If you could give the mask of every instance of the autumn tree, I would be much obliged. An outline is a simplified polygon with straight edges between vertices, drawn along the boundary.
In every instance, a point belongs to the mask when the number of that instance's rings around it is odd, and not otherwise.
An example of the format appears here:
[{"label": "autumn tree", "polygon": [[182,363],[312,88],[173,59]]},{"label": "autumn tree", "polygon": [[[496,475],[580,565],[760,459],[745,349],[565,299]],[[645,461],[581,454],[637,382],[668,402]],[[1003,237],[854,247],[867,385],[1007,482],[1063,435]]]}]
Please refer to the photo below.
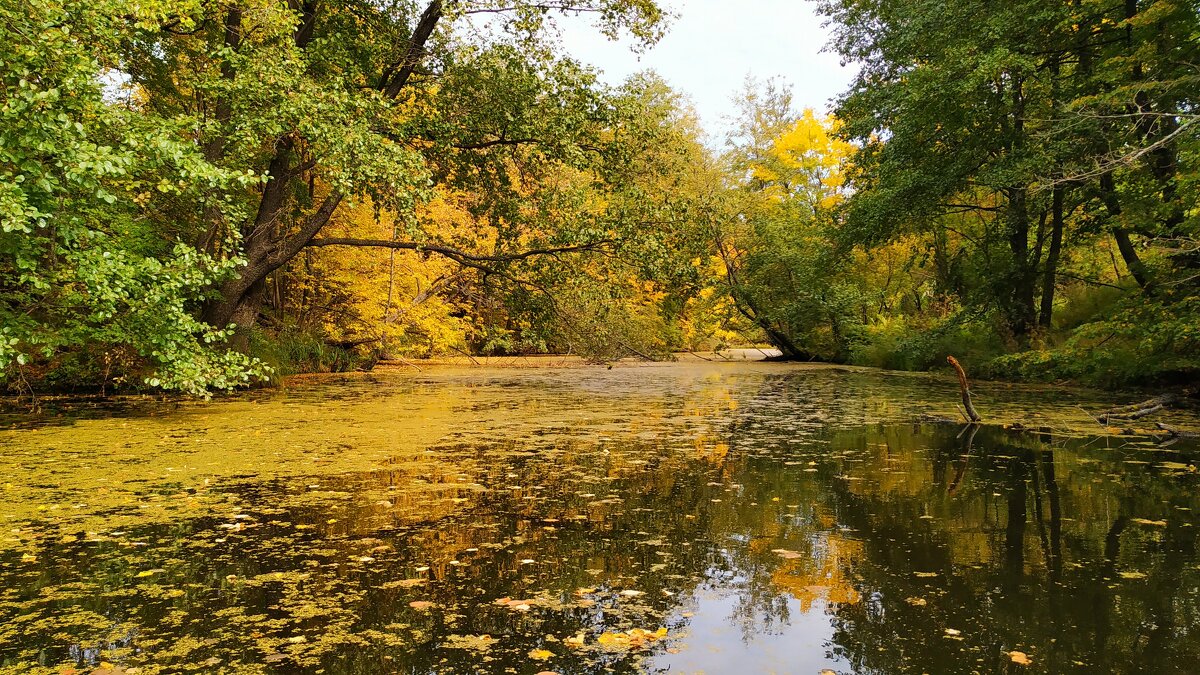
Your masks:
[{"label": "autumn tree", "polygon": [[[547,28],[559,14],[592,16],[599,30],[649,43],[661,33],[664,15],[650,0],[573,0],[553,5],[475,1],[318,2],[148,3],[41,0],[28,7],[3,5],[13,56],[4,58],[4,238],[4,367],[16,367],[35,359],[48,366],[78,343],[96,344],[100,351],[148,360],[159,373],[151,382],[195,391],[238,383],[256,372],[247,359],[220,346],[234,329],[240,347],[260,314],[269,276],[310,246],[380,246],[429,251],[471,266],[501,263],[542,251],[568,251],[607,245],[611,228],[580,227],[528,236],[529,207],[516,183],[566,168],[616,169],[627,159],[611,131],[622,114],[588,71],[560,56]],[[474,214],[503,233],[490,250],[465,251],[430,239],[411,215],[439,184],[475,193]],[[319,235],[343,209],[362,203],[398,216],[404,225],[384,242],[320,241]]]},{"label": "autumn tree", "polygon": [[[761,329],[767,339],[789,359],[848,360],[851,342],[846,325],[855,321],[853,285],[844,283],[845,259],[833,250],[834,208],[844,199],[842,167],[851,147],[833,135],[837,121],[821,117],[811,110],[787,114],[788,95],[771,85],[762,93],[750,93],[743,104],[743,132],[734,136],[736,144],[726,156],[730,173],[729,212],[711,231],[725,268],[724,280],[729,294],[742,314]],[[773,129],[774,137],[761,140],[762,129]]]},{"label": "autumn tree", "polygon": [[[1196,367],[1197,336],[1169,316],[1195,317],[1196,297],[1193,250],[1198,223],[1183,205],[1196,192],[1189,161],[1196,149],[1195,107],[1198,16],[1190,3],[1165,0],[1132,2],[1006,3],[957,2],[935,8],[903,0],[830,0],[820,3],[834,30],[833,48],[861,66],[858,77],[836,106],[844,137],[858,146],[848,173],[853,193],[842,214],[841,242],[864,250],[913,236],[929,240],[941,287],[962,307],[958,323],[988,321],[1010,350],[1035,348],[1036,371],[1082,373],[1067,361],[1096,373],[1108,368],[1129,378]],[[1065,309],[1071,332],[1059,357],[1038,352],[1058,326],[1056,313]],[[1124,290],[1116,300],[1090,300],[1073,309],[1064,293],[1078,299],[1088,288],[1094,298],[1107,289]],[[1102,272],[1111,245],[1115,275]],[[1079,316],[1089,306],[1104,308],[1098,315]],[[1093,357],[1107,354],[1103,367]]]}]

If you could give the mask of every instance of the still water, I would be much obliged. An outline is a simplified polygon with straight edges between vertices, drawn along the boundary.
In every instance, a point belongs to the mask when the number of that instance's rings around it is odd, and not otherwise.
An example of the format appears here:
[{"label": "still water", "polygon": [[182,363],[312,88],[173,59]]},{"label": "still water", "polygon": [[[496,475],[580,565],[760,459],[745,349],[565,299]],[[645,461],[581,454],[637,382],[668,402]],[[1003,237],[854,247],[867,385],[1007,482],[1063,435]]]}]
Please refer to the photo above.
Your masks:
[{"label": "still water", "polygon": [[[207,403],[52,404],[41,414],[0,416],[0,672],[529,673],[671,672],[744,673],[1196,672],[1200,665],[1199,447],[1183,440],[1166,446],[1146,429],[1104,429],[1090,413],[1134,400],[1074,390],[979,385],[976,404],[991,424],[973,429],[935,417],[955,417],[956,387],[949,379],[801,365],[684,363],[603,368],[395,370],[366,375],[296,379],[286,388]],[[1183,427],[1200,428],[1200,418],[1185,409],[1160,418]]]}]

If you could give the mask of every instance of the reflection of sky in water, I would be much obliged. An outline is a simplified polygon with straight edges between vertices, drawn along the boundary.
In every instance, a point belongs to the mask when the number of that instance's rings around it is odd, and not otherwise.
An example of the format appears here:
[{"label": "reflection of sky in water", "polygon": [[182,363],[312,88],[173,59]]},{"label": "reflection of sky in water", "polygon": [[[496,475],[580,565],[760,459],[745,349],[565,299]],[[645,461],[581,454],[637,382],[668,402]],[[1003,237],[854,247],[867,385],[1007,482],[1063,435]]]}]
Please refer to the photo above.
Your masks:
[{"label": "reflection of sky in water", "polygon": [[823,668],[846,669],[850,665],[842,659],[832,660],[827,657],[827,645],[834,635],[824,603],[817,601],[806,611],[802,611],[800,601],[787,597],[788,624],[775,630],[748,635],[736,617],[740,602],[736,591],[707,590],[694,595],[693,604],[683,611],[692,613],[684,641],[688,647],[677,654],[663,653],[651,659],[651,667],[681,673],[816,673]]}]

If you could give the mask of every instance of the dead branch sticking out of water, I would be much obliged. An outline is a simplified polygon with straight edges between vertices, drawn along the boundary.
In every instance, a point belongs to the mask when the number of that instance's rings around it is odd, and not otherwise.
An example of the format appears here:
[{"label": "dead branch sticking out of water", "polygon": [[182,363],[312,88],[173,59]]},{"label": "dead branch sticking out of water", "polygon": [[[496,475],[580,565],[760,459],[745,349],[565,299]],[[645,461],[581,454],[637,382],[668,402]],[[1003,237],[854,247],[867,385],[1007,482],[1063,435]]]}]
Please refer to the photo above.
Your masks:
[{"label": "dead branch sticking out of water", "polygon": [[965,371],[955,357],[948,355],[947,360],[953,367],[957,373],[961,390],[962,404],[962,412],[969,422],[978,423],[982,421],[982,417],[978,413],[973,406]]}]

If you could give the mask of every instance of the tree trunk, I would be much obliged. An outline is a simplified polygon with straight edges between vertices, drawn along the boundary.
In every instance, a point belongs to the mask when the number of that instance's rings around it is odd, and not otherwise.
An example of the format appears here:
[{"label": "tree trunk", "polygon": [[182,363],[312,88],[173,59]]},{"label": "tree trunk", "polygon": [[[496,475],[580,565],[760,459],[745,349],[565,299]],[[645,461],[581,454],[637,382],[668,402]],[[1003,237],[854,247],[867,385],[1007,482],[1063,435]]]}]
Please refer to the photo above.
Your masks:
[{"label": "tree trunk", "polygon": [[1039,324],[1042,328],[1049,329],[1052,323],[1053,306],[1055,294],[1057,269],[1061,253],[1064,219],[1064,188],[1060,186],[1054,188],[1052,195],[1051,218],[1051,237],[1049,249],[1047,255],[1039,320]]},{"label": "tree trunk", "polygon": [[1009,277],[1011,285],[1009,292],[1008,307],[1009,326],[1018,338],[1025,338],[1033,327],[1035,319],[1035,270],[1030,263],[1029,238],[1030,222],[1027,201],[1027,190],[1024,186],[1008,190],[1007,228],[1012,265]]},{"label": "tree trunk", "polygon": [[1122,226],[1121,219],[1122,209],[1119,199],[1116,194],[1113,177],[1111,171],[1100,176],[1100,188],[1102,200],[1111,218],[1115,221],[1111,229],[1119,250],[1129,272],[1142,289],[1148,291],[1152,291],[1152,285],[1148,270],[1140,259],[1130,237],[1129,231]]}]

